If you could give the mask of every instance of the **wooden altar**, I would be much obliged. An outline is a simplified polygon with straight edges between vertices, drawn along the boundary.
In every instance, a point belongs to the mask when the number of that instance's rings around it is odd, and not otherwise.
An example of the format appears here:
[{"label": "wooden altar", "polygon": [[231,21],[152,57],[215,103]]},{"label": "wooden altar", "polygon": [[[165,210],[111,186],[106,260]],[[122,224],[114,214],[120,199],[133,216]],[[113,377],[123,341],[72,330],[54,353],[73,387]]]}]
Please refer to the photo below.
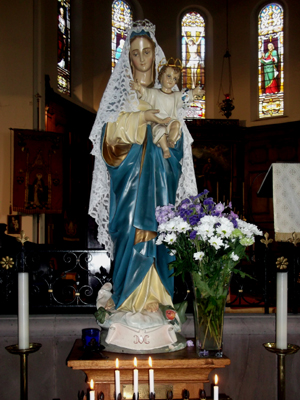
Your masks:
[{"label": "wooden altar", "polygon": [[[168,390],[173,390],[173,398],[177,399],[182,398],[182,391],[185,389],[189,390],[190,398],[199,398],[199,390],[204,388],[204,383],[212,380],[212,376],[209,381],[209,375],[213,370],[224,367],[230,364],[230,359],[225,356],[222,358],[199,358],[196,353],[195,347],[188,347],[184,349],[172,353],[154,354],[150,354],[152,358],[155,378],[155,393],[157,399],[165,399]],[[104,351],[100,354],[107,358],[101,359],[99,354],[95,354],[88,359],[84,359],[84,352],[82,346],[82,340],[76,340],[72,350],[67,360],[68,367],[78,370],[82,370],[86,373],[88,382],[93,379],[95,383],[95,387],[96,395],[103,391],[105,400],[114,400],[114,393],[115,389],[114,382],[115,361],[118,357],[120,364],[119,368],[121,377],[121,390],[123,399],[131,399],[133,391],[133,359],[135,355],[138,361],[139,379],[139,399],[149,399],[148,374],[149,367],[148,362],[149,355],[143,354],[133,355],[135,354],[113,353]]]}]

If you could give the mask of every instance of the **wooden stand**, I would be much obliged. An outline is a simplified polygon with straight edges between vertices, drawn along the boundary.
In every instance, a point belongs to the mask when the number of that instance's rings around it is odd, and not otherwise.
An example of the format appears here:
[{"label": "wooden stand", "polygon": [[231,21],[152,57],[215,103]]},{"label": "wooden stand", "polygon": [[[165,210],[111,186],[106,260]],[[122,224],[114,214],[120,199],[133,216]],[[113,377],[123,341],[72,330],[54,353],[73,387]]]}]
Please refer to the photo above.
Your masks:
[{"label": "wooden stand", "polygon": [[[225,356],[222,358],[199,358],[194,347],[189,347],[173,353],[155,354],[137,354],[139,377],[139,399],[149,399],[149,394],[148,357],[151,355],[153,364],[155,383],[155,397],[158,399],[166,399],[167,390],[173,390],[173,399],[178,399],[182,398],[182,390],[187,389],[190,394],[190,398],[199,398],[199,390],[204,388],[204,383],[209,381],[209,375],[212,370],[219,368],[223,368],[230,363],[230,359]],[[103,351],[102,355],[108,359],[99,359],[100,355],[96,353],[88,360],[82,359],[84,354],[82,346],[82,341],[77,339],[67,361],[68,367],[85,372],[89,383],[92,378],[95,383],[95,389],[96,395],[103,391],[105,400],[115,400],[115,385],[114,381],[115,361],[117,357],[119,359],[121,380],[121,387],[122,397],[128,399],[132,399],[133,389],[133,354],[111,353]]]}]

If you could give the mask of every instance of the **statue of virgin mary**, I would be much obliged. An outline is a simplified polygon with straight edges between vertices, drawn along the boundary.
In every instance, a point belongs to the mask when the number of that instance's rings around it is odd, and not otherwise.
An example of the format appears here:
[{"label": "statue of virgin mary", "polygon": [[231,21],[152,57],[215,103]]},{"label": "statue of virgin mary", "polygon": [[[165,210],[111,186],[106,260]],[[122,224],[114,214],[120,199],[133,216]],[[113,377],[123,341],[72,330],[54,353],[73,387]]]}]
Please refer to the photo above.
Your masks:
[{"label": "statue of virgin mary", "polygon": [[156,246],[157,224],[155,216],[155,207],[178,203],[187,196],[197,194],[197,189],[193,165],[191,147],[192,139],[183,120],[183,111],[180,116],[183,134],[179,136],[174,148],[170,148],[171,158],[165,159],[161,150],[153,143],[150,122],[162,123],[165,121],[157,117],[158,110],[153,110],[148,103],[138,99],[135,91],[131,90],[129,82],[134,80],[145,86],[159,88],[157,68],[165,57],[155,38],[155,26],[147,20],[134,22],[128,33],[121,56],[112,74],[104,93],[90,137],[95,158],[89,213],[98,223],[98,241],[102,243],[113,260],[113,286],[106,284],[99,291],[97,302],[97,309],[104,310],[105,316],[99,324],[108,330],[105,343],[135,351],[167,348],[174,349],[178,340],[176,334],[180,329],[180,322],[177,314],[165,310],[174,310],[173,301],[174,281],[168,265],[174,258],[163,245]]}]

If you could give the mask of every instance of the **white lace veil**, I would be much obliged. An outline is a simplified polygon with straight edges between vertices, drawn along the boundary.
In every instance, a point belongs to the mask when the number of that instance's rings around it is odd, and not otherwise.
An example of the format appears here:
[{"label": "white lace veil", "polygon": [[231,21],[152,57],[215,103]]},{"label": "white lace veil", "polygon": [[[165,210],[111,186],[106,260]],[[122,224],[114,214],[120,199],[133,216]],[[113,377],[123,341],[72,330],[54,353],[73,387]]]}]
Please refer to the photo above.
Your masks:
[{"label": "white lace veil", "polygon": [[[161,87],[158,81],[157,66],[165,57],[161,48],[157,43],[155,36],[155,26],[148,20],[134,22],[127,35],[120,59],[116,65],[108,83],[102,98],[93,128],[90,135],[90,139],[93,144],[93,148],[92,153],[95,157],[93,176],[89,208],[89,215],[93,217],[98,225],[98,234],[97,238],[100,244],[104,245],[112,260],[113,258],[113,244],[108,231],[110,200],[110,177],[104,161],[102,157],[101,146],[101,138],[103,126],[108,122],[115,122],[121,111],[129,112],[134,111],[138,111],[138,99],[135,91],[130,90],[129,82],[133,79],[129,60],[130,38],[133,33],[137,34],[143,31],[148,33],[155,44],[155,83],[154,87]],[[197,191],[191,148],[192,138],[183,120],[183,112],[180,111],[179,118],[182,124],[184,137],[184,156],[182,162],[182,172],[179,183],[176,198],[177,203],[188,195],[195,195]]]}]

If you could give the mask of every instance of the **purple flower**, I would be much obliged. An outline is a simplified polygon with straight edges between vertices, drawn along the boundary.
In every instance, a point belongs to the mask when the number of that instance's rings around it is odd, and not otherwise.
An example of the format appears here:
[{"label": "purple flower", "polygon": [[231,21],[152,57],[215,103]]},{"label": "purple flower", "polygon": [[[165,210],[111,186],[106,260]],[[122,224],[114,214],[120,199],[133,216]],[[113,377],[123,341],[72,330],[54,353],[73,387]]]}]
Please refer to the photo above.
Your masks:
[{"label": "purple flower", "polygon": [[215,209],[215,211],[222,213],[223,212],[225,207],[224,208],[224,203],[223,205],[220,201],[220,203],[216,204]]},{"label": "purple flower", "polygon": [[193,215],[189,218],[189,222],[191,226],[193,226],[197,225],[200,219],[200,215],[195,214]]},{"label": "purple flower", "polygon": [[197,213],[200,213],[202,210],[202,208],[200,204],[196,204],[198,205],[195,205],[195,209]]},{"label": "purple flower", "polygon": [[233,224],[234,228],[238,228],[238,224],[236,220],[237,219],[232,219],[232,221],[231,221]]},{"label": "purple flower", "polygon": [[197,199],[199,197],[195,196],[189,196],[189,199],[194,203]]},{"label": "purple flower", "polygon": [[232,217],[236,219],[237,218],[239,218],[237,214],[236,214],[232,211],[231,210],[230,214]]},{"label": "purple flower", "polygon": [[196,237],[197,232],[195,230],[191,232],[190,235],[190,239],[195,239]]},{"label": "purple flower", "polygon": [[227,215],[227,218],[233,223],[234,227],[234,228],[238,228],[238,222],[237,224],[238,215],[236,214],[232,211],[231,210],[230,214]]},{"label": "purple flower", "polygon": [[184,203],[180,205],[179,210],[184,210],[188,208],[188,204],[186,203]]},{"label": "purple flower", "polygon": [[174,210],[175,206],[171,204],[160,207],[160,206],[157,207],[155,212],[156,220],[157,220],[159,224],[166,222],[170,219],[174,217],[175,217],[176,214]]},{"label": "purple flower", "polygon": [[176,215],[176,213],[172,210],[171,210],[168,215],[168,218],[171,219],[175,217]]},{"label": "purple flower", "polygon": [[181,205],[186,204],[192,203],[191,202],[189,198],[187,198],[185,199],[181,202]]},{"label": "purple flower", "polygon": [[209,204],[208,206],[207,204],[207,209],[208,213],[210,213],[214,211],[214,204]]},{"label": "purple flower", "polygon": [[213,198],[209,197],[211,198],[207,198],[203,200],[203,205],[215,205],[214,200],[213,202]]}]

